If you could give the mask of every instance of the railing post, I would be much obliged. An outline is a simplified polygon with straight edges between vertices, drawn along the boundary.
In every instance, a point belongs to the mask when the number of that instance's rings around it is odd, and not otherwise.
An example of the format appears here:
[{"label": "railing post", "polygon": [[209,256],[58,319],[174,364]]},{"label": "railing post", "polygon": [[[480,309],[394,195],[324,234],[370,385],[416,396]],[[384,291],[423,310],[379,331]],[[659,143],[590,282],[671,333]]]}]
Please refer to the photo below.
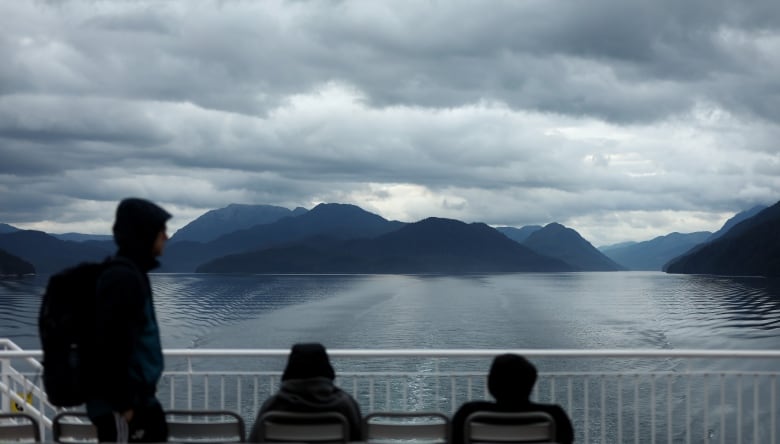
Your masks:
[{"label": "railing post", "polygon": [[619,374],[617,377],[617,442],[623,442],[622,431],[623,426],[622,421],[623,421],[622,416],[623,411],[622,398],[623,393],[622,380],[622,375]]},{"label": "railing post", "polygon": [[385,405],[386,410],[390,410],[392,408],[391,405],[391,391],[390,380],[386,380],[386,394]]},{"label": "railing post", "polygon": [[573,383],[572,378],[570,375],[567,380],[567,411],[572,412],[573,410]]},{"label": "railing post", "polygon": [[[204,382],[204,408],[207,409],[209,408],[210,391],[209,388],[209,375],[205,374],[203,378]],[[257,378],[256,380],[256,387],[257,385]],[[257,396],[255,391],[255,398]]]},{"label": "railing post", "polygon": [[736,411],[737,435],[737,443],[740,444],[742,443],[742,406],[743,402],[742,397],[742,377],[741,373],[736,375],[737,381],[737,407]]},{"label": "railing post", "polygon": [[374,404],[375,400],[374,393],[374,377],[369,378],[369,407],[370,411],[374,411]]},{"label": "railing post", "polygon": [[223,374],[220,379],[220,391],[221,395],[220,404],[220,409],[224,409],[225,407],[225,377]]},{"label": "railing post", "polygon": [[[0,359],[0,380],[4,387],[10,387],[10,380],[9,376],[10,370],[10,359]],[[10,396],[5,395],[1,390],[0,392],[0,411],[6,411],[6,405],[10,405]]]},{"label": "railing post", "polygon": [[584,436],[584,441],[588,443],[589,429],[589,385],[590,377],[586,376],[584,380],[583,395],[584,401],[584,413],[583,411],[584,428],[583,432]]},{"label": "railing post", "polygon": [[440,408],[440,363],[441,359],[435,359],[435,365],[434,370],[436,375],[435,384],[435,405],[434,409],[438,411]]},{"label": "railing post", "polygon": [[253,388],[254,386],[253,392],[252,411],[254,412],[258,412],[259,410],[259,379],[256,375],[253,379]]},{"label": "railing post", "polygon": [[721,433],[720,440],[721,444],[725,444],[725,409],[725,376],[722,372],[720,375],[720,398],[721,396],[720,411],[721,421],[720,428]]},{"label": "railing post", "polygon": [[758,375],[754,375],[753,382],[753,386],[754,408],[753,406],[754,414],[754,419],[753,424],[754,428],[753,432],[754,436],[753,441],[757,442],[759,438],[759,402]]},{"label": "railing post", "polygon": [[606,387],[605,376],[601,374],[601,418],[600,416],[601,424],[601,443],[607,442],[606,439]]},{"label": "railing post", "polygon": [[639,430],[639,412],[640,408],[639,401],[639,375],[635,375],[634,382],[634,404],[635,408],[634,413],[634,433],[635,443],[638,444],[639,442],[640,431]]},{"label": "railing post", "polygon": [[242,404],[242,379],[241,375],[237,375],[236,378],[236,388],[237,406],[236,410],[240,410],[239,409]]},{"label": "railing post", "polygon": [[651,374],[650,378],[651,382],[651,401],[650,399],[651,407],[651,443],[655,444],[656,440],[656,382],[656,378],[655,374]]},{"label": "railing post", "polygon": [[673,375],[669,374],[667,378],[667,442],[670,443],[672,442],[673,432],[672,434],[673,423],[672,419],[673,419],[672,411],[673,407],[672,398],[672,393]]},{"label": "railing post", "polygon": [[710,389],[708,380],[709,378],[707,374],[705,374],[703,380],[704,378],[704,385],[703,383],[704,390],[703,394],[704,398],[703,405],[704,403],[704,419],[703,423],[704,427],[704,431],[705,443],[710,443],[709,413],[709,393]]},{"label": "railing post", "polygon": [[770,385],[771,389],[770,412],[770,416],[771,443],[774,444],[776,443],[776,430],[777,424],[776,420],[777,416],[776,405],[776,398],[777,388],[776,379],[777,381],[776,375],[771,375],[771,383]]},{"label": "railing post", "polygon": [[175,378],[172,376],[170,379],[170,408],[173,409],[175,408],[174,403],[175,405]]},{"label": "railing post", "polygon": [[454,414],[455,413],[457,396],[456,385],[455,376],[451,376],[450,378],[451,392],[451,397],[450,414]]},{"label": "railing post", "polygon": [[691,401],[692,393],[691,386],[690,361],[688,364],[685,379],[686,377],[686,414],[685,419],[686,437],[685,444],[691,444],[691,428],[692,424],[691,417]]}]

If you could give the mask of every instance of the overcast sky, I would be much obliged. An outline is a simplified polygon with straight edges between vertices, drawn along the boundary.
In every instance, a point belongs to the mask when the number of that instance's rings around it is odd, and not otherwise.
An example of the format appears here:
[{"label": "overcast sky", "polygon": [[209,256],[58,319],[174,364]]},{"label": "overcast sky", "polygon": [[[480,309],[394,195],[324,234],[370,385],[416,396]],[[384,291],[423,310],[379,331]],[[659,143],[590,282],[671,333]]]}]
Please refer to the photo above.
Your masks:
[{"label": "overcast sky", "polygon": [[311,207],[322,202],[352,203],[389,219],[412,222],[431,216],[512,226],[558,222],[575,229],[597,247],[628,240],[641,241],[672,232],[714,231],[738,211],[780,200],[780,1],[658,0],[362,1],[0,1],[0,222],[50,232],[109,233],[117,200],[131,195],[155,200],[172,212],[171,233],[208,210],[236,203]]}]

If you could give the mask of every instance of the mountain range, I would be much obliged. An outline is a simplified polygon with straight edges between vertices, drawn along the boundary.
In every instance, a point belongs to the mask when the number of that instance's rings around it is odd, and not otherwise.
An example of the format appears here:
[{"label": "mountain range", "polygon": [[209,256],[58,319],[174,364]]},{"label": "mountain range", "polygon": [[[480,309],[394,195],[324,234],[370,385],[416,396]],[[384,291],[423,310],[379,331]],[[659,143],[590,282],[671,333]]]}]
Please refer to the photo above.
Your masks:
[{"label": "mountain range", "polygon": [[185,241],[173,242],[166,248],[164,264],[160,271],[167,272],[192,272],[200,265],[223,256],[239,253],[287,245],[314,237],[323,236],[341,240],[357,238],[373,237],[396,230],[404,224],[396,221],[389,221],[375,214],[367,212],[354,205],[342,204],[321,204],[308,211],[302,211],[296,216],[285,216],[269,223],[260,223],[249,228],[237,230],[208,241]]},{"label": "mountain range", "polygon": [[74,241],[64,241],[41,231],[29,230],[19,230],[0,235],[0,250],[31,263],[37,273],[52,273],[74,264],[85,261],[99,260],[113,253],[113,242],[97,241],[78,242]]},{"label": "mountain range", "polygon": [[748,210],[740,212],[726,221],[721,229],[713,233],[707,231],[688,233],[671,233],[664,236],[660,236],[648,241],[627,243],[613,246],[602,247],[600,250],[614,261],[632,270],[643,270],[656,271],[663,270],[665,265],[673,259],[690,251],[695,247],[714,240],[722,236],[737,224],[754,216],[761,211],[767,208],[766,206],[756,206]]},{"label": "mountain range", "polygon": [[[752,225],[745,229],[741,223],[764,214],[765,207],[756,207],[736,215],[716,232],[674,233],[644,242],[630,242],[597,249],[574,230],[554,222],[545,226],[507,227],[492,228],[482,223],[467,224],[453,219],[429,218],[413,223],[390,221],[353,205],[332,203],[319,205],[309,210],[300,207],[293,210],[269,205],[232,205],[207,212],[176,232],[168,242],[159,272],[231,272],[394,273],[461,272],[660,270],[668,263],[670,272],[679,272],[674,259],[693,253],[723,239],[732,239],[734,230],[753,232]],[[80,235],[76,233],[53,235],[31,230],[20,230],[6,224],[0,225],[0,274],[29,270],[16,259],[31,265],[38,273],[50,273],[82,261],[99,260],[113,253],[115,246],[106,236]]]},{"label": "mountain range", "polygon": [[773,206],[763,209],[753,216],[736,223],[726,232],[710,241],[696,247],[685,254],[669,262],[663,269],[669,273],[698,274],[710,274],[734,276],[751,276],[780,277],[780,201]]},{"label": "mountain range", "polygon": [[710,238],[711,232],[705,231],[690,233],[672,233],[646,241],[619,245],[620,246],[601,248],[602,252],[614,261],[631,270],[638,270],[657,271],[662,270],[664,265],[670,260],[686,252]]},{"label": "mountain range", "polygon": [[347,240],[321,237],[311,238],[293,245],[260,250],[224,257],[198,267],[198,272],[228,272],[281,273],[295,272],[310,273],[436,273],[546,271],[573,271],[573,267],[559,260],[541,255],[507,238],[494,229],[484,224],[469,224],[451,219],[429,218],[374,237]]}]

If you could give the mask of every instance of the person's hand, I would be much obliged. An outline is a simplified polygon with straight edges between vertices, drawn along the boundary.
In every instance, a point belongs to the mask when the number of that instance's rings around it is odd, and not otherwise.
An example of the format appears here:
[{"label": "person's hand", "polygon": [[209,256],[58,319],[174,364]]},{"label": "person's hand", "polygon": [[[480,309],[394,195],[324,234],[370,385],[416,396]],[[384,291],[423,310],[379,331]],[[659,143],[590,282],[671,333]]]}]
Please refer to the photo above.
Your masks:
[{"label": "person's hand", "polygon": [[134,412],[132,409],[129,409],[122,413],[121,415],[125,420],[129,424],[132,420]]}]

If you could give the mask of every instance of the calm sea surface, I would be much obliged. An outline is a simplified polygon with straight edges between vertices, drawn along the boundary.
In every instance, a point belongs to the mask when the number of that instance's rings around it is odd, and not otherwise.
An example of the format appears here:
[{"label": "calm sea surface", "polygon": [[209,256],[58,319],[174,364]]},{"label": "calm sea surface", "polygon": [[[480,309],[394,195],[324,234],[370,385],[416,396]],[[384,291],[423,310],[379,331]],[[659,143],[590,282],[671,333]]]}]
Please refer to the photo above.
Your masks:
[{"label": "calm sea surface", "polygon": [[[152,275],[164,345],[168,348],[287,348],[294,342],[318,340],[330,348],[631,348],[777,349],[780,344],[780,281],[758,278],[735,278],[671,275],[658,272],[444,275],[231,275],[163,274]],[[39,348],[36,327],[37,312],[47,276],[0,280],[0,337],[10,338],[25,348]]]},{"label": "calm sea surface", "polygon": [[[165,348],[287,348],[295,342],[320,341],[330,348],[489,348],[493,349],[540,348],[593,349],[777,349],[780,345],[780,280],[671,275],[655,272],[439,275],[243,275],[157,274],[152,279]],[[730,388],[724,406],[741,404],[745,420],[737,418],[731,406],[728,411],[701,405],[703,396],[715,400],[724,396],[716,384],[693,387],[698,394],[689,401],[684,387],[677,387],[665,397],[651,398],[642,387],[642,411],[648,411],[650,402],[657,403],[661,411],[674,404],[674,442],[686,442],[691,429],[695,443],[704,441],[737,442],[742,435],[750,442],[767,442],[766,437],[780,432],[768,426],[773,412],[762,402],[759,425],[752,420],[753,399],[759,398],[748,382],[729,381]],[[26,349],[38,349],[37,313],[47,276],[0,280],[0,337],[10,338]],[[572,417],[579,442],[599,442],[601,430],[609,434],[605,442],[618,442],[614,437],[621,426],[627,436],[650,436],[670,418],[661,414],[650,423],[645,416],[637,426],[629,416],[618,421],[619,412],[608,410],[604,421],[588,416],[589,404],[599,404],[594,392],[590,399],[577,394],[567,410]],[[578,360],[533,360],[545,371],[585,370],[592,365],[604,370],[637,371],[647,369],[673,371],[681,364],[674,360],[610,360],[606,363]],[[430,360],[406,364],[396,361],[380,365],[430,372],[433,368]],[[610,387],[607,406],[619,405],[614,398],[624,392],[626,400],[633,399],[631,389]],[[750,371],[776,367],[777,361],[737,362]],[[487,361],[468,363],[461,359],[454,363],[462,368],[487,371]],[[387,399],[397,399],[416,392],[415,384],[407,384]],[[253,420],[257,405],[251,404],[240,408],[247,421]],[[680,428],[689,402],[692,413],[689,430]],[[541,380],[536,389],[540,393],[552,392]],[[704,362],[710,368],[721,363]],[[363,406],[373,401],[360,398]],[[348,370],[340,361],[339,371]],[[566,399],[565,392],[555,399]]]}]

